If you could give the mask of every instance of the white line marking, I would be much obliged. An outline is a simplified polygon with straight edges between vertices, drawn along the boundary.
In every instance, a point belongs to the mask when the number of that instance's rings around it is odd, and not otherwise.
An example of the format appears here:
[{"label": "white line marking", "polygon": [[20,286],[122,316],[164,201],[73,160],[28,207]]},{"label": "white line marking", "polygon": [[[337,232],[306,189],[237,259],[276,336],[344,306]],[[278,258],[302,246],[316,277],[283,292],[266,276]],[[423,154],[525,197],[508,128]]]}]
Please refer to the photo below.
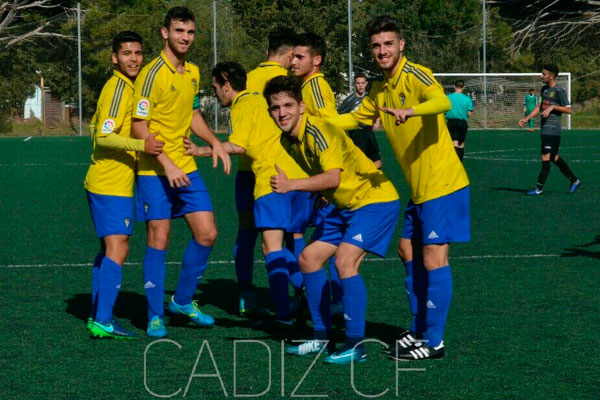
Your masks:
[{"label": "white line marking", "polygon": [[26,142],[30,140],[31,138],[32,140],[32,136],[30,136],[26,138],[22,141]]},{"label": "white line marking", "polygon": [[[560,254],[524,254],[520,255],[483,255],[463,256],[449,257],[452,259],[467,259],[465,260],[477,259],[526,258],[547,258],[560,257]],[[91,263],[49,263],[47,264],[12,264],[0,265],[0,268],[38,268],[61,267],[88,267],[92,265]],[[389,258],[368,258],[363,261],[364,263],[376,262],[400,261],[400,258],[396,257]],[[210,264],[229,265],[234,264],[234,260],[214,260],[207,263]],[[142,265],[142,261],[138,262],[126,262],[125,265],[132,266]],[[177,265],[181,264],[181,261],[171,261],[165,263],[168,265]],[[254,263],[259,264],[264,264],[264,260],[254,260]]]},{"label": "white line marking", "polygon": [[89,163],[21,163],[1,164],[0,162],[0,167],[11,167],[32,166],[50,166],[54,167],[63,166],[78,166],[89,165]]}]

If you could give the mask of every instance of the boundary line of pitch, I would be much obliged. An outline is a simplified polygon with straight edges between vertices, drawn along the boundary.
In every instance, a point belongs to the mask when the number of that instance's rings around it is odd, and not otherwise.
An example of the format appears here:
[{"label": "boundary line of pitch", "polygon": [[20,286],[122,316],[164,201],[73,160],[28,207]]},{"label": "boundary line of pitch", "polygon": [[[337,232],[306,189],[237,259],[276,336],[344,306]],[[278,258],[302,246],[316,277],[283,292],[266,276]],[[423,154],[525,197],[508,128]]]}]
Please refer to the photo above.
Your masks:
[{"label": "boundary line of pitch", "polygon": [[[560,254],[524,254],[520,255],[485,255],[461,256],[451,257],[451,260],[491,259],[512,258],[547,258],[560,257]],[[10,269],[27,268],[41,268],[64,267],[90,267],[92,263],[49,263],[47,264],[8,264],[0,265],[0,268]],[[365,263],[374,263],[392,261],[400,261],[400,258],[396,257],[391,257],[389,258],[368,258],[363,261]],[[234,264],[234,260],[213,260],[208,262],[208,264],[214,265],[217,264],[225,265]],[[142,262],[126,262],[125,265],[130,266],[138,266],[142,265]],[[177,265],[181,263],[181,261],[171,261],[165,263],[168,265]],[[257,264],[264,264],[264,260],[253,260]]]}]

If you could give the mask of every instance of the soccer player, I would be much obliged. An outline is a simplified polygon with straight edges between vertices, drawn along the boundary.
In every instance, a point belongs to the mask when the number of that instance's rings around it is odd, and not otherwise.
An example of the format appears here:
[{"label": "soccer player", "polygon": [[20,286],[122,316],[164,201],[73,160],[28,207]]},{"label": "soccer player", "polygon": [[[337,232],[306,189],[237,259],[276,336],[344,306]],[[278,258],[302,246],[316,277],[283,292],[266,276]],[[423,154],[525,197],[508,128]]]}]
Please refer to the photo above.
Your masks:
[{"label": "soccer player", "polygon": [[103,87],[91,125],[91,133],[93,148],[90,165],[84,183],[92,217],[101,248],[94,263],[92,273],[92,310],[87,326],[93,336],[130,339],[136,337],[133,333],[125,329],[113,318],[112,311],[118,295],[122,277],[122,268],[129,252],[129,237],[132,233],[133,217],[133,188],[135,173],[136,151],[156,155],[161,152],[164,142],[156,140],[154,135],[147,136],[144,140],[130,138],[133,85],[143,60],[142,47],[142,37],[134,31],[122,31],[113,38],[112,51],[113,75]]},{"label": "soccer player", "polygon": [[555,163],[559,169],[570,182],[569,193],[572,194],[581,186],[581,182],[573,173],[564,159],[558,156],[561,134],[561,115],[564,113],[571,114],[572,112],[566,92],[555,80],[559,73],[558,67],[554,64],[545,64],[542,68],[542,73],[541,77],[544,84],[541,91],[541,103],[537,106],[524,118],[519,121],[519,126],[522,127],[536,115],[541,112],[541,126],[540,130],[541,142],[541,155],[542,165],[535,188],[525,193],[528,195],[541,195],[543,192],[543,188],[551,167],[551,162]]},{"label": "soccer player", "polygon": [[[523,112],[525,117],[529,115],[535,108],[538,104],[538,100],[537,95],[534,94],[534,90],[532,87],[524,97],[523,104]],[[531,118],[528,122],[529,132],[534,132],[534,118]]]},{"label": "soccer player", "polygon": [[[239,154],[237,170],[235,181],[235,196],[238,215],[238,230],[234,250],[234,258],[239,294],[239,313],[243,316],[265,316],[267,312],[257,301],[252,288],[254,248],[258,233],[254,225],[254,197],[253,197],[255,177],[250,166],[252,162],[246,154]],[[291,64],[295,32],[289,28],[280,27],[275,29],[269,34],[267,56],[267,61],[261,63],[254,69],[247,74],[246,88],[249,92],[262,96],[265,85],[274,76],[287,75]],[[302,234],[301,239],[303,244]]]},{"label": "soccer player", "polygon": [[[269,182],[272,175],[276,173],[275,165],[279,165],[287,169],[293,178],[304,178],[308,176],[285,151],[280,142],[281,132],[270,117],[263,95],[246,91],[246,74],[242,66],[233,62],[217,63],[212,72],[212,78],[215,95],[223,107],[231,107],[230,115],[231,131],[228,141],[224,143],[225,150],[231,154],[244,154],[248,157],[252,171],[256,179],[253,193],[254,199],[254,222],[261,235],[269,284],[275,308],[277,325],[284,327],[292,327],[292,313],[288,295],[288,279],[297,290],[302,286],[302,277],[299,271],[296,257],[283,244],[285,231],[297,231],[296,224],[307,224],[310,210],[306,206],[310,194],[302,192],[292,192],[285,194],[273,193]],[[185,144],[189,154],[202,155],[207,151],[198,148],[190,141],[186,139]]]},{"label": "soccer player", "polygon": [[[315,33],[309,32],[296,35],[291,68],[293,75],[302,79],[302,94],[307,114],[316,117],[332,117],[337,115],[335,97],[331,88],[325,79],[321,69],[325,60],[327,48],[324,39]],[[342,289],[340,280],[335,267],[335,259],[331,259],[329,271],[332,290],[332,299],[331,306],[334,314],[341,315],[342,311]],[[296,249],[295,254],[300,254],[302,249]]]},{"label": "soccer player", "polygon": [[194,99],[198,92],[200,79],[199,67],[184,60],[185,56],[194,40],[196,27],[194,14],[186,7],[173,7],[166,14],[161,32],[164,44],[162,53],[142,69],[135,85],[132,131],[140,139],[156,133],[166,142],[162,153],[156,157],[143,155],[139,158],[137,185],[138,194],[136,211],[138,219],[147,222],[147,246],[144,261],[144,285],[147,297],[149,322],[146,334],[153,337],[167,336],[163,316],[165,261],[172,218],[184,217],[192,236],[184,251],[182,267],[176,290],[169,303],[169,310],[174,314],[185,314],[198,326],[210,326],[214,324],[214,319],[200,310],[196,302],[192,300],[198,281],[206,270],[208,258],[217,235],[212,205],[206,186],[198,172],[194,158],[186,154],[183,141],[192,132],[212,146],[213,168],[217,165],[218,159],[222,160],[225,172],[229,173],[230,159],[215,135],[206,124],[199,110],[194,110]]},{"label": "soccer player", "polygon": [[[359,147],[368,158],[372,160],[379,170],[382,168],[382,162],[379,147],[372,127],[363,125],[356,130],[349,131],[347,133],[357,147]],[[336,111],[341,114],[352,112],[358,108],[367,93],[368,80],[365,74],[361,72],[355,75],[354,82],[355,92],[346,97]]]},{"label": "soccer player", "polygon": [[361,342],[364,338],[367,291],[359,271],[359,267],[367,252],[384,257],[396,225],[400,206],[397,193],[392,183],[353,143],[345,132],[322,119],[309,116],[305,111],[300,82],[292,77],[276,77],[268,83],[264,93],[268,103],[271,116],[283,132],[281,142],[287,151],[310,177],[302,179],[293,178],[283,166],[276,165],[277,173],[271,179],[271,185],[275,193],[286,193],[294,191],[320,192],[332,205],[323,209],[321,221],[315,230],[310,242],[303,251],[299,260],[306,287],[308,303],[314,326],[314,339],[286,349],[289,354],[303,355],[323,351],[331,329],[329,286],[323,264],[335,255],[337,268],[343,288],[343,306],[346,331],[346,343],[342,348],[328,355],[324,362],[342,364],[366,361],[367,354]]},{"label": "soccer player", "polygon": [[372,124],[379,117],[411,192],[411,198],[405,211],[403,231],[397,250],[406,268],[405,286],[412,315],[411,329],[401,334],[390,354],[391,359],[416,360],[444,357],[443,335],[452,295],[452,280],[448,257],[450,243],[470,241],[469,181],[465,169],[454,151],[443,113],[450,109],[450,102],[428,68],[408,61],[404,56],[405,41],[398,22],[394,17],[381,15],[368,22],[366,27],[372,54],[378,67],[384,74],[384,82],[375,82],[359,109],[330,120],[345,129],[355,128],[359,123]]},{"label": "soccer player", "polygon": [[451,136],[455,150],[460,160],[463,160],[465,149],[465,142],[468,128],[467,119],[473,115],[473,103],[470,97],[463,93],[465,85],[463,80],[457,80],[454,84],[454,93],[452,93],[447,96],[451,104],[451,109],[446,112],[447,126]]}]

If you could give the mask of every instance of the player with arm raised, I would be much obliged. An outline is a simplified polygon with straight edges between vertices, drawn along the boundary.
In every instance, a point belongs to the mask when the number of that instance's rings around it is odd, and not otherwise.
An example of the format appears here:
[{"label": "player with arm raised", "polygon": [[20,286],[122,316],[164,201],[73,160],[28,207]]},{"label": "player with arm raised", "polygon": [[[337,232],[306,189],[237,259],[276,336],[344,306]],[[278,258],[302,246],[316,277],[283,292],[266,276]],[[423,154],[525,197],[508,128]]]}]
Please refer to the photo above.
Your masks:
[{"label": "player with arm raised", "polygon": [[523,127],[529,121],[539,113],[541,113],[541,126],[540,130],[541,144],[541,155],[542,165],[535,188],[526,192],[527,195],[541,195],[543,192],[543,187],[550,171],[551,161],[555,164],[563,174],[569,181],[569,193],[572,194],[581,186],[581,182],[573,173],[564,159],[558,155],[561,137],[561,115],[564,113],[571,114],[572,112],[566,92],[555,80],[559,73],[558,67],[553,64],[545,64],[542,68],[542,80],[544,84],[541,93],[542,102],[532,110],[527,116],[519,121],[519,126]]},{"label": "player with arm raised", "polygon": [[367,355],[362,342],[365,332],[365,320],[367,301],[367,290],[358,269],[367,252],[384,257],[396,225],[400,206],[397,193],[392,183],[353,143],[344,131],[322,119],[309,116],[305,111],[300,82],[292,77],[276,77],[268,83],[264,94],[269,106],[270,115],[283,132],[281,142],[287,151],[310,177],[301,179],[293,178],[284,167],[277,165],[277,174],[271,178],[271,186],[276,193],[286,193],[294,191],[319,192],[332,204],[321,210],[320,221],[312,236],[311,241],[302,252],[299,261],[307,291],[307,298],[314,326],[314,339],[286,349],[287,354],[303,355],[321,352],[327,342],[331,328],[329,286],[323,264],[335,255],[337,269],[343,289],[343,306],[346,331],[346,343],[342,348],[328,355],[324,362],[342,364],[366,361]]},{"label": "player with arm raised", "polygon": [[93,336],[115,338],[136,338],[133,333],[123,328],[112,316],[112,310],[119,292],[122,276],[122,268],[129,252],[129,238],[132,234],[133,222],[133,189],[135,173],[136,151],[156,155],[160,153],[165,142],[155,140],[155,135],[148,135],[144,141],[130,137],[133,86],[143,60],[142,45],[142,36],[129,30],[118,33],[113,39],[112,50],[113,75],[103,88],[91,124],[91,133],[93,148],[90,165],[84,183],[92,217],[101,247],[93,266],[92,275],[92,310],[87,326]]},{"label": "player with arm raised", "polygon": [[184,59],[194,40],[196,27],[194,14],[186,7],[173,7],[166,14],[161,32],[164,44],[161,54],[141,70],[135,85],[132,129],[135,136],[142,138],[158,133],[158,137],[165,141],[163,152],[158,156],[141,156],[138,164],[137,197],[137,217],[147,224],[147,246],[144,261],[144,285],[148,302],[148,336],[163,337],[168,334],[164,326],[163,314],[165,263],[172,218],[184,217],[192,236],[185,249],[181,272],[175,293],[168,304],[171,313],[187,315],[197,326],[209,326],[214,324],[213,318],[201,311],[192,299],[198,282],[206,269],[209,255],[217,236],[212,204],[206,187],[198,172],[194,158],[185,152],[183,140],[189,136],[190,130],[212,147],[213,167],[221,158],[226,174],[230,169],[230,160],[221,143],[206,124],[199,110],[193,110],[195,97],[198,93],[200,78],[199,68]]},{"label": "player with arm raised", "polygon": [[[372,124],[379,118],[411,191],[411,199],[406,207],[402,235],[397,249],[406,269],[405,287],[413,317],[410,331],[403,332],[390,354],[391,358],[403,360],[418,360],[444,357],[443,334],[452,295],[452,281],[448,257],[450,243],[470,241],[469,180],[462,164],[456,155],[445,122],[444,113],[450,109],[450,103],[441,86],[435,79],[429,69],[409,61],[404,56],[405,41],[398,22],[394,17],[383,15],[368,21],[367,28],[371,51],[377,65],[384,74],[384,82],[375,82],[358,110],[332,119],[333,123],[345,129],[354,129],[359,123]],[[415,340],[422,337],[423,341]]]}]

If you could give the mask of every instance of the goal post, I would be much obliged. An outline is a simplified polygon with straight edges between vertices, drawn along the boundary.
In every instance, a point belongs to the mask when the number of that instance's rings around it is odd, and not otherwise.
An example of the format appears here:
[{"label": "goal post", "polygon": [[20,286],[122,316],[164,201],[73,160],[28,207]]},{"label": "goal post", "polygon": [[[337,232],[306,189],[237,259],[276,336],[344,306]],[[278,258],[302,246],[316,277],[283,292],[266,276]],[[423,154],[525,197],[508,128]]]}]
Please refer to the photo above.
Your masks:
[{"label": "goal post", "polygon": [[[540,90],[542,85],[540,73],[480,73],[434,73],[434,75],[443,86],[447,94],[452,93],[454,82],[461,78],[465,83],[464,93],[473,99],[474,107],[473,117],[469,119],[470,129],[518,129],[518,122],[523,116],[523,98],[531,88],[540,101]],[[571,94],[571,72],[560,72],[556,80],[559,85],[565,89],[570,103],[572,103]],[[564,128],[571,129],[571,115],[567,114],[561,121]],[[535,118],[536,126],[539,126],[540,118],[538,114]],[[487,113],[484,112],[484,96],[486,100]]]}]

